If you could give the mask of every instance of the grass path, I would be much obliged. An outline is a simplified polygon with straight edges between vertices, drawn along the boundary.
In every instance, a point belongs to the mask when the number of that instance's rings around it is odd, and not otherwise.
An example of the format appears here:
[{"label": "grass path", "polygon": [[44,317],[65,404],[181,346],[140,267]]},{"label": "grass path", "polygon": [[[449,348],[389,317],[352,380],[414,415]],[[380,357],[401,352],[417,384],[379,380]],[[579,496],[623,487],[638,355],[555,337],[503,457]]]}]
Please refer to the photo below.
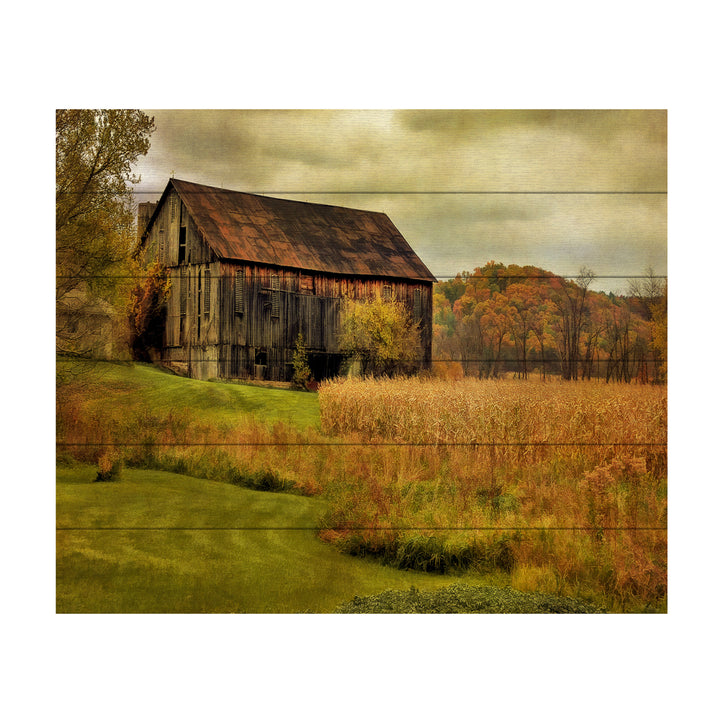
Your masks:
[{"label": "grass path", "polygon": [[390,589],[429,589],[445,587],[458,578],[394,570],[373,562],[346,556],[317,539],[313,528],[326,507],[321,499],[252,491],[242,488],[159,471],[126,469],[118,483],[93,483],[96,468],[85,466],[74,468],[58,468],[57,503],[57,612],[75,613],[160,612],[164,613],[227,612],[328,612],[357,595],[367,595]]}]

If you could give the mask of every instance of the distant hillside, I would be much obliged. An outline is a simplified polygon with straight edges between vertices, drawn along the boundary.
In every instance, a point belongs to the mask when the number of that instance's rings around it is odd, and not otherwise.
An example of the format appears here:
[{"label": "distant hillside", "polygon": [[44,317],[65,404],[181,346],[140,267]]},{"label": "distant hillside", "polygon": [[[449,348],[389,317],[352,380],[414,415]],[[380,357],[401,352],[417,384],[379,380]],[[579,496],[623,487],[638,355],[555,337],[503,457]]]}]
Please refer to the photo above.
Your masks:
[{"label": "distant hillside", "polygon": [[436,284],[434,296],[434,358],[437,367],[441,361],[454,361],[461,365],[465,374],[492,377],[510,372],[524,379],[532,372],[558,375],[566,379],[599,379],[618,381],[663,382],[666,374],[667,282],[651,274],[630,288],[627,297],[592,291],[593,273],[583,268],[575,279],[563,278],[541,268],[489,262],[484,266]]}]

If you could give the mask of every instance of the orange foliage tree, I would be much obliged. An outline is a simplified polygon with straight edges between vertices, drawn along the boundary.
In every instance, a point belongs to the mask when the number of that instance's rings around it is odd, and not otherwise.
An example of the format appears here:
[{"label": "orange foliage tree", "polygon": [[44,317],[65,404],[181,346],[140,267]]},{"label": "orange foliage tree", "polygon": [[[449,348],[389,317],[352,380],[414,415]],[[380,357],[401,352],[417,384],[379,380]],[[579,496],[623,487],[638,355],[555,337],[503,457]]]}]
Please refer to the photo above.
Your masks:
[{"label": "orange foliage tree", "polygon": [[167,311],[166,302],[170,289],[170,281],[159,262],[155,262],[147,268],[145,281],[131,290],[128,314],[131,331],[131,351],[135,360],[150,361],[152,350],[161,348]]}]

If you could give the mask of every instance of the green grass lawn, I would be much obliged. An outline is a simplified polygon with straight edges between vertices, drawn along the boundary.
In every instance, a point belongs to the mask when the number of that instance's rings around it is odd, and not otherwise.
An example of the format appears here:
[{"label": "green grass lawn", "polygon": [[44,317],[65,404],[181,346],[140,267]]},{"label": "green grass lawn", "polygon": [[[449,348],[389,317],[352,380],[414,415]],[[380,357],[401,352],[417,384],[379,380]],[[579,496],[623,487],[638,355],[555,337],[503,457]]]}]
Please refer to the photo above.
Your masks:
[{"label": "green grass lawn", "polygon": [[[102,408],[104,404],[111,402],[128,410],[147,409],[158,415],[173,414],[190,418],[196,424],[232,425],[247,415],[254,415],[259,421],[269,424],[282,421],[301,429],[311,428],[321,429],[317,394],[290,390],[233,383],[200,381],[176,376],[151,365],[136,363],[121,364],[100,362],[92,364],[92,369],[83,378],[83,394],[90,407]],[[77,367],[83,361],[73,360]]]},{"label": "green grass lawn", "polygon": [[360,595],[368,595],[391,589],[430,589],[448,586],[458,578],[395,570],[371,561],[345,556],[316,537],[314,528],[325,507],[322,499],[253,491],[229,485],[159,471],[124,469],[121,481],[113,483],[93,483],[96,467],[58,467],[57,488],[57,611],[63,613],[122,613],[145,612],[180,613],[209,612],[229,613],[328,612]]}]

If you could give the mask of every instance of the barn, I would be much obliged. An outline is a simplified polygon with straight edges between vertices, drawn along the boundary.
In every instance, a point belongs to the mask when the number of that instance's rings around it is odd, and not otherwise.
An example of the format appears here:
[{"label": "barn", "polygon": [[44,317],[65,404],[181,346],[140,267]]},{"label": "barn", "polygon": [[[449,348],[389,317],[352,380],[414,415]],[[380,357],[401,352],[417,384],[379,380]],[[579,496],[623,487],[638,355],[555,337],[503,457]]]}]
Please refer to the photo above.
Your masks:
[{"label": "barn", "polygon": [[371,299],[378,293],[404,303],[420,327],[419,368],[430,367],[432,334],[432,285],[435,279],[385,213],[275,198],[202,185],[172,178],[157,203],[140,203],[138,210],[139,249],[146,264],[158,260],[170,277],[171,287],[166,306],[164,337],[158,360],[163,364],[193,378],[252,378],[287,382],[292,376],[292,361],[298,334],[302,332],[313,376],[318,380],[338,374],[342,359],[337,340],[342,299]]}]

